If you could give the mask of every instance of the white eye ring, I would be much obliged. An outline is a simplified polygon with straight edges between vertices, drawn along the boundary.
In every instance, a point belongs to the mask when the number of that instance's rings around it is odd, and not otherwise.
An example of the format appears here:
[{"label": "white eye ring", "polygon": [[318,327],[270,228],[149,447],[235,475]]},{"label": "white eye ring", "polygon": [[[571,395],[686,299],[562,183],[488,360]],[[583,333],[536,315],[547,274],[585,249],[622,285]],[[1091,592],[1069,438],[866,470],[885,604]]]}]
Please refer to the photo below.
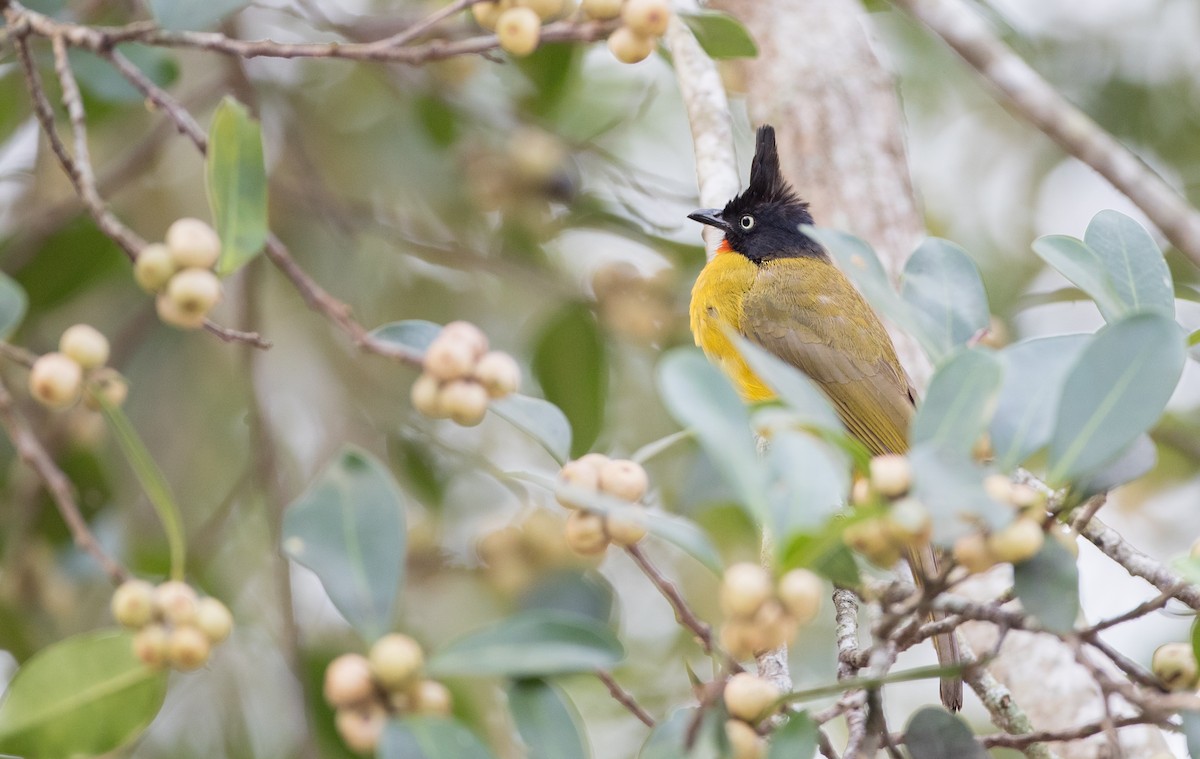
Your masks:
[{"label": "white eye ring", "polygon": [[745,215],[741,217],[740,222],[739,222],[742,229],[747,230],[752,229],[755,223],[755,221],[753,217],[749,215]]}]

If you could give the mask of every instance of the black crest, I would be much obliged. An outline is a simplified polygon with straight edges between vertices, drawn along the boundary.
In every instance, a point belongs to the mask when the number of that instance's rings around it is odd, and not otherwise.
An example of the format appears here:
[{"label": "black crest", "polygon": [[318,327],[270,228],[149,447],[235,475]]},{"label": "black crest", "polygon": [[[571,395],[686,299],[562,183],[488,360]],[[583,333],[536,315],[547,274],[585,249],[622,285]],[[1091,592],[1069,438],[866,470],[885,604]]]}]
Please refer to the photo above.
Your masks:
[{"label": "black crest", "polygon": [[798,214],[797,223],[813,223],[807,211],[808,204],[802,201],[783,176],[776,144],[774,127],[764,124],[758,130],[756,136],[756,148],[751,167],[750,181],[745,191],[731,200],[726,206],[723,213],[726,219],[733,220],[743,213],[753,210],[761,213],[765,211]]}]

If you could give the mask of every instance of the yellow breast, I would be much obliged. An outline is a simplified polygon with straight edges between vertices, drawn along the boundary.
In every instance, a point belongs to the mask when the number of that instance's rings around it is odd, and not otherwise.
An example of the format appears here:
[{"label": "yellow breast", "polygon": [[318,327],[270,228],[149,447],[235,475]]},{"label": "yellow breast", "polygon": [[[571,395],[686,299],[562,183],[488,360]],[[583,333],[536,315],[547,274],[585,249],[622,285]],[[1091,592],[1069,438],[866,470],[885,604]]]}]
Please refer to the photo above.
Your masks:
[{"label": "yellow breast", "polygon": [[758,267],[742,255],[731,252],[721,252],[703,268],[693,288],[690,309],[691,329],[696,343],[714,363],[718,364],[733,381],[740,394],[748,401],[762,401],[774,398],[774,394],[752,371],[728,338],[726,330],[741,331],[742,303],[758,276]]}]

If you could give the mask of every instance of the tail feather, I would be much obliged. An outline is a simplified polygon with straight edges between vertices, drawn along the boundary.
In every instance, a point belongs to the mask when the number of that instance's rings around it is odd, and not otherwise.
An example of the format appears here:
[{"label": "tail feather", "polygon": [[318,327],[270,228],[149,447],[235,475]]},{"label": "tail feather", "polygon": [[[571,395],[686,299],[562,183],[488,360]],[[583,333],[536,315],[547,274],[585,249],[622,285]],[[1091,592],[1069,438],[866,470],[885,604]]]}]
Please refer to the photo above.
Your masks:
[{"label": "tail feather", "polygon": [[[932,546],[927,544],[922,547],[910,550],[908,554],[915,580],[920,584],[924,576],[936,576],[938,572],[938,557]],[[938,634],[932,640],[940,666],[957,666],[961,660],[955,635],[951,633]],[[952,712],[962,709],[963,697],[963,682],[960,676],[942,678],[940,682],[940,695],[943,705]],[[934,613],[930,615],[931,622],[945,618],[944,614]]]}]

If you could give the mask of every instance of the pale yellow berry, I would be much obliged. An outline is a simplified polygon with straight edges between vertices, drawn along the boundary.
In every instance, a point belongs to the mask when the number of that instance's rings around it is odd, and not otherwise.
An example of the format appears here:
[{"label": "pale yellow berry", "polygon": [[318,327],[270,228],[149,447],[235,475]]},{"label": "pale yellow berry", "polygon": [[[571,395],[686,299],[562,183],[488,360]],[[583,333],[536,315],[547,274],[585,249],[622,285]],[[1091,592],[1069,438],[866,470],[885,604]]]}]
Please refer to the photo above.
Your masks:
[{"label": "pale yellow berry", "polygon": [[735,659],[740,660],[748,659],[760,650],[765,650],[765,646],[761,645],[759,632],[754,626],[752,622],[747,620],[734,619],[726,621],[722,626],[719,635],[720,646]]},{"label": "pale yellow berry", "polygon": [[[609,460],[601,454],[589,454],[564,465],[559,474],[559,483],[580,490],[593,493],[598,490],[601,467]],[[556,491],[556,498],[561,505],[570,509],[585,508],[585,504],[577,502],[560,487]]]},{"label": "pale yellow berry", "polygon": [[191,624],[195,619],[197,604],[197,597],[195,591],[186,583],[179,581],[169,581],[161,584],[155,589],[154,598],[155,608],[158,615],[166,621],[175,625]]},{"label": "pale yellow berry", "polygon": [[201,631],[190,625],[177,625],[171,631],[168,638],[167,658],[173,668],[180,671],[192,671],[204,665],[208,660],[211,650],[211,644],[209,640]]},{"label": "pale yellow berry", "polygon": [[981,533],[972,533],[958,538],[953,545],[952,554],[955,561],[970,573],[974,574],[986,571],[995,565],[998,560],[990,551],[987,538]]},{"label": "pale yellow berry", "polygon": [[325,671],[323,689],[324,698],[331,707],[338,708],[350,706],[368,701],[375,693],[370,666],[366,658],[358,654],[349,653],[340,656],[331,661]]},{"label": "pale yellow berry", "polygon": [[167,663],[168,655],[168,633],[165,627],[159,624],[151,624],[141,628],[135,633],[132,644],[134,655],[146,665],[155,668],[163,667]]},{"label": "pale yellow berry", "polygon": [[476,426],[485,418],[488,405],[487,391],[478,383],[466,380],[453,380],[443,385],[439,391],[437,403],[449,418],[462,426]]},{"label": "pale yellow berry", "polygon": [[447,381],[469,377],[473,372],[477,359],[471,345],[467,342],[451,336],[437,338],[428,348],[423,359],[425,373],[438,380]]},{"label": "pale yellow berry", "polygon": [[498,1],[487,0],[472,5],[471,10],[476,23],[486,30],[494,30],[501,13],[513,5],[512,0],[504,0]]},{"label": "pale yellow berry", "polygon": [[438,716],[450,716],[453,705],[452,695],[448,688],[440,682],[432,680],[421,680],[412,690],[409,696],[412,709],[419,714]]},{"label": "pale yellow berry", "polygon": [[720,608],[727,615],[737,617],[752,617],[773,593],[772,579],[768,571],[760,565],[746,562],[731,565],[725,571],[719,591]]},{"label": "pale yellow berry", "polygon": [[604,528],[604,520],[601,515],[586,511],[572,511],[569,516],[565,525],[565,535],[568,546],[579,555],[592,556],[601,554],[608,548],[609,540]]},{"label": "pale yellow berry", "polygon": [[730,719],[725,722],[725,730],[731,752],[730,759],[762,759],[766,753],[766,740],[756,732],[754,728],[745,722],[737,719]]},{"label": "pale yellow berry", "polygon": [[180,309],[173,299],[164,292],[158,294],[156,298],[156,310],[159,317],[166,324],[182,329],[198,329],[204,325],[207,317],[207,313],[187,313]]},{"label": "pale yellow berry", "polygon": [[907,458],[897,454],[889,454],[874,457],[870,463],[870,483],[874,490],[888,498],[896,498],[906,494],[911,486],[912,477],[911,467]]},{"label": "pale yellow berry", "polygon": [[58,410],[70,407],[80,399],[83,382],[83,370],[76,361],[60,353],[48,353],[41,356],[34,362],[29,375],[29,390],[34,399],[47,408]]},{"label": "pale yellow berry", "polygon": [[813,572],[803,568],[790,570],[780,578],[777,587],[777,595],[790,615],[800,624],[807,624],[816,618],[824,593],[824,585],[819,577]]},{"label": "pale yellow berry", "polygon": [[143,580],[133,579],[122,583],[113,594],[110,605],[112,614],[115,620],[124,627],[132,629],[142,628],[152,621],[155,609],[154,602],[154,585]]},{"label": "pale yellow berry", "polygon": [[465,344],[471,352],[473,360],[478,360],[488,351],[489,342],[485,333],[473,323],[462,320],[457,320],[446,324],[438,334],[437,340],[445,340]]},{"label": "pale yellow berry", "polygon": [[211,270],[198,268],[188,268],[178,272],[168,281],[165,293],[182,314],[204,316],[208,314],[221,297],[221,282]]},{"label": "pale yellow berry", "polygon": [[1030,559],[1040,551],[1044,543],[1045,535],[1041,525],[1036,521],[1022,517],[1015,520],[1009,525],[988,537],[988,548],[998,562],[1018,563]]},{"label": "pale yellow berry", "polygon": [[612,543],[622,547],[632,546],[639,542],[648,533],[643,519],[633,508],[607,514],[605,518],[605,530]]},{"label": "pale yellow berry", "polygon": [[892,540],[883,519],[879,518],[871,518],[848,524],[843,533],[843,540],[848,547],[862,555],[877,566],[889,568],[899,560],[899,550]]},{"label": "pale yellow berry", "polygon": [[221,250],[221,242],[216,232],[205,222],[192,218],[183,218],[174,222],[168,229],[165,236],[165,245],[177,267],[181,269],[191,268],[210,269],[217,263]]},{"label": "pale yellow berry", "polygon": [[379,704],[372,703],[340,708],[335,713],[335,727],[342,740],[351,751],[361,754],[374,754],[387,721],[387,711]]},{"label": "pale yellow berry", "polygon": [[385,688],[392,691],[403,690],[414,683],[424,664],[424,656],[421,646],[413,639],[406,635],[393,633],[384,636],[374,643],[369,652],[368,658],[372,674],[377,682]]},{"label": "pale yellow berry", "polygon": [[912,497],[902,497],[892,503],[884,517],[885,527],[889,535],[895,542],[908,546],[920,545],[929,541],[932,533],[933,521],[932,516],[924,504]]},{"label": "pale yellow berry", "polygon": [[101,399],[111,407],[120,407],[128,397],[129,387],[124,377],[118,372],[108,367],[102,367],[92,373],[87,382],[83,398],[86,407],[94,411],[101,408]]},{"label": "pale yellow berry", "polygon": [[506,353],[499,351],[492,351],[483,355],[474,368],[474,377],[487,391],[491,398],[501,398],[516,392],[520,386],[521,374],[519,366],[514,358]]},{"label": "pale yellow berry", "polygon": [[210,597],[204,597],[197,602],[194,624],[199,631],[214,645],[222,642],[228,638],[232,631],[233,625],[233,617],[228,608],[218,599]]},{"label": "pale yellow berry", "polygon": [[495,29],[501,48],[512,55],[519,57],[527,56],[537,49],[540,36],[540,20],[537,14],[529,8],[515,7],[502,12],[497,20]]},{"label": "pale yellow berry", "polygon": [[761,605],[752,618],[752,624],[758,630],[761,637],[759,644],[759,650],[771,650],[785,644],[795,635],[797,628],[797,623],[787,612],[778,599],[769,598]]},{"label": "pale yellow berry", "polygon": [[649,486],[648,476],[644,468],[639,464],[630,460],[618,459],[606,461],[600,468],[598,486],[600,491],[619,499],[631,502],[639,502],[645,495]]},{"label": "pale yellow berry", "polygon": [[1001,474],[992,474],[984,477],[983,484],[985,491],[990,498],[999,503],[1012,505],[1013,488],[1014,484],[1008,476]]},{"label": "pale yellow berry", "polygon": [[643,61],[653,53],[657,43],[654,37],[641,34],[626,26],[621,26],[610,34],[607,44],[614,57],[621,63],[632,64]]},{"label": "pale yellow berry", "polygon": [[874,501],[874,492],[871,488],[869,480],[865,478],[859,478],[854,481],[851,492],[851,503],[855,505],[866,505]]},{"label": "pale yellow berry", "polygon": [[639,34],[647,36],[662,36],[666,32],[670,18],[670,8],[667,0],[626,0],[621,14],[621,18],[624,25]]},{"label": "pale yellow berry", "polygon": [[447,414],[442,406],[440,393],[441,383],[435,378],[428,374],[422,373],[413,384],[410,391],[410,399],[414,409],[419,413],[429,418],[435,419],[446,418]]},{"label": "pale yellow berry", "polygon": [[597,20],[607,20],[616,18],[620,15],[622,7],[622,0],[582,0],[580,4],[580,8],[587,17]]},{"label": "pale yellow berry", "polygon": [[92,369],[102,366],[107,362],[110,350],[107,338],[95,328],[87,324],[76,324],[64,331],[59,342],[59,351],[75,361],[84,369]]},{"label": "pale yellow berry", "polygon": [[726,708],[730,715],[745,722],[754,723],[771,713],[782,693],[776,686],[764,679],[747,672],[741,672],[731,676],[724,688],[723,697]]},{"label": "pale yellow berry", "polygon": [[158,243],[147,245],[139,252],[134,264],[134,277],[139,286],[147,292],[158,292],[178,269],[166,246]]},{"label": "pale yellow berry", "polygon": [[1197,683],[1197,663],[1191,645],[1184,643],[1173,642],[1161,645],[1155,651],[1152,658],[1152,672],[1170,691],[1180,691],[1194,689]]},{"label": "pale yellow berry", "polygon": [[561,15],[564,9],[565,4],[564,0],[516,0],[516,6],[528,8],[536,13],[541,21],[548,21]]},{"label": "pale yellow berry", "polygon": [[1023,512],[1027,512],[1032,518],[1039,518],[1043,515],[1046,503],[1046,495],[1027,484],[1021,483],[1013,483],[1010,495],[1010,503]]}]

